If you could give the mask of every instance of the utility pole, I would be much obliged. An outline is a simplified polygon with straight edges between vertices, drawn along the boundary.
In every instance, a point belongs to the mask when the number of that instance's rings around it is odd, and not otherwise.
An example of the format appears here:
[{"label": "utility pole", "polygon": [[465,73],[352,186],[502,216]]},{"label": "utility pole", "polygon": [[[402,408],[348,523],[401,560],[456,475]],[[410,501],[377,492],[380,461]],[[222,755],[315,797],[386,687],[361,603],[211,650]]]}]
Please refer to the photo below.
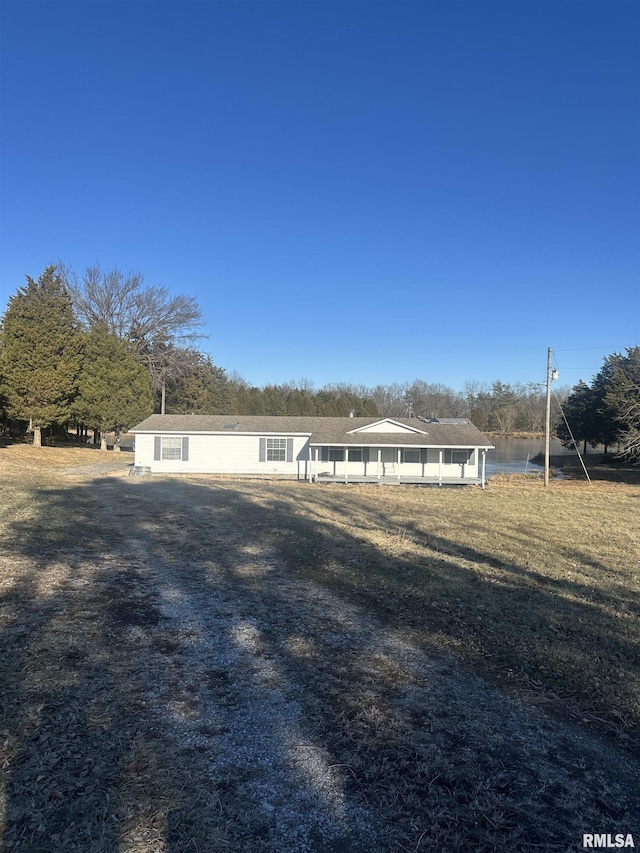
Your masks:
[{"label": "utility pole", "polygon": [[546,389],[546,402],[545,425],[545,453],[544,476],[544,486],[547,487],[549,483],[550,451],[550,419],[551,405],[552,357],[552,348],[548,347]]},{"label": "utility pole", "polygon": [[[544,482],[545,486],[549,486],[549,446],[551,442],[551,384],[553,380],[558,378],[558,372],[556,368],[551,369],[551,346],[547,351],[547,408],[544,427]],[[587,480],[590,475],[587,474]]]}]

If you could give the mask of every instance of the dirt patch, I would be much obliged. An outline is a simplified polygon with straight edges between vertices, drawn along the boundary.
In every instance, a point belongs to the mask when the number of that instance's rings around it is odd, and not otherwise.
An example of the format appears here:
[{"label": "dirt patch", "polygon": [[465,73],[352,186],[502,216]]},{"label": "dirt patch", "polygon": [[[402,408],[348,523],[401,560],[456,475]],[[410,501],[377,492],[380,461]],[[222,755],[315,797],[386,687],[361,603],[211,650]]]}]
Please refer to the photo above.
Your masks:
[{"label": "dirt patch", "polygon": [[[7,851],[137,851],[319,851],[551,851],[579,849],[583,832],[638,832],[638,761],[622,741],[556,715],[550,686],[536,693],[511,689],[522,681],[516,668],[501,686],[469,656],[474,640],[494,656],[490,607],[516,606],[515,592],[506,588],[506,565],[513,547],[512,576],[522,550],[515,526],[492,565],[482,563],[482,542],[453,541],[447,525],[476,501],[494,500],[494,516],[503,511],[496,493],[408,492],[316,487],[292,483],[243,483],[201,478],[130,478],[124,473],[75,479],[52,466],[46,483],[26,484],[23,476],[6,468],[0,572],[3,695],[0,724],[4,784],[1,836]],[[619,554],[610,543],[605,553],[585,538],[581,545],[595,575],[613,571]],[[538,517],[548,522],[547,539],[555,535],[551,520],[570,505],[553,497]],[[606,502],[623,513],[634,498],[611,484]],[[538,600],[531,584],[529,607],[552,620],[552,597]],[[504,505],[527,504],[529,485],[512,486]],[[528,632],[522,641],[533,661],[538,653]],[[472,590],[482,609],[466,614]],[[472,580],[471,565],[483,566],[483,580]],[[578,550],[564,545],[577,573]],[[596,607],[610,607],[599,600],[595,580],[591,594]],[[519,585],[535,583],[532,573],[519,576]],[[589,498],[580,498],[581,511],[589,518]]]}]

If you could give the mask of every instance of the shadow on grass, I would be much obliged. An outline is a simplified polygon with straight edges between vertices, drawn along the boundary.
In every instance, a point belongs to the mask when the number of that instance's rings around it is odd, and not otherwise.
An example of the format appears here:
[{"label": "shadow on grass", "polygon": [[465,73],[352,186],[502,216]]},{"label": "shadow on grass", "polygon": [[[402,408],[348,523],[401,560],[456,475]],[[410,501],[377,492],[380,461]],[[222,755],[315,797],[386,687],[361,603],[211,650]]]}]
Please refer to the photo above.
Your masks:
[{"label": "shadow on grass", "polygon": [[[391,624],[415,628],[453,643],[483,675],[509,670],[509,678],[521,675],[575,700],[575,718],[594,717],[593,724],[604,723],[600,731],[620,734],[623,743],[638,744],[640,716],[637,691],[640,662],[637,627],[640,622],[640,593],[628,586],[632,571],[622,572],[568,538],[548,556],[575,570],[571,575],[538,570],[538,554],[547,544],[544,526],[530,524],[500,534],[516,557],[508,560],[497,557],[495,550],[469,546],[432,531],[429,519],[403,520],[395,535],[387,515],[367,507],[366,520],[356,498],[324,496],[334,515],[360,514],[360,523],[388,532],[397,543],[398,555],[381,550],[342,525],[325,530],[321,517],[322,505],[315,496],[299,499],[296,523],[303,536],[284,539],[281,546],[295,564],[298,557],[317,583],[329,584],[365,603]],[[481,542],[482,524],[464,518],[467,535],[476,528]],[[414,553],[407,557],[404,543],[417,545]],[[334,561],[337,571],[327,572],[329,561]],[[630,539],[629,561],[636,559]],[[615,682],[615,693],[607,692]],[[606,578],[606,588],[598,586]]]},{"label": "shadow on grass", "polygon": [[[633,666],[638,652],[620,626],[588,591],[568,581],[544,588],[525,565],[509,565],[436,535],[428,565],[388,554],[326,518],[325,509],[349,506],[342,493],[278,489],[164,480],[99,479],[85,485],[41,491],[27,521],[14,521],[4,548],[15,582],[1,602],[6,615],[2,724],[6,739],[6,849],[73,851],[252,851],[477,850],[559,850],[577,844],[583,831],[627,831],[638,793],[631,760],[504,698],[446,654],[447,649],[462,652],[478,672],[536,673],[544,665],[568,694],[589,695],[580,660],[595,617],[607,647]],[[524,596],[528,618],[514,630],[509,649],[496,648],[482,620],[521,609]],[[475,561],[500,571],[501,581],[488,586],[469,568]],[[472,617],[458,612],[456,601],[474,594],[479,606]],[[432,575],[429,601],[411,579],[424,570]],[[557,621],[572,625],[549,645]]]}]

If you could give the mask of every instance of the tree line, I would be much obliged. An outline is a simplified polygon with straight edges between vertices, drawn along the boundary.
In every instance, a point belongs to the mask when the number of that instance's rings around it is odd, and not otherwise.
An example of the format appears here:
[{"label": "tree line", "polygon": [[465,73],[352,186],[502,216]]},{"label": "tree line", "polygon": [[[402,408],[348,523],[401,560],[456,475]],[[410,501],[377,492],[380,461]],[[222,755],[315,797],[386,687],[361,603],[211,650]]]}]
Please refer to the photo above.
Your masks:
[{"label": "tree line", "polygon": [[[26,284],[11,297],[0,327],[0,411],[4,425],[18,431],[32,430],[35,444],[41,443],[43,429],[63,433],[72,428],[80,438],[92,433],[106,447],[106,433],[115,433],[117,446],[120,434],[152,413],[341,416],[407,416],[468,418],[482,430],[504,434],[517,431],[542,432],[545,424],[546,390],[543,384],[467,383],[462,391],[424,380],[371,387],[344,383],[326,385],[318,390],[307,380],[253,387],[236,373],[228,373],[198,348],[204,323],[201,310],[195,298],[183,295],[171,296],[165,287],[145,285],[143,276],[90,266],[78,277],[70,267],[49,265],[37,280],[27,277]],[[637,359],[637,354],[610,357],[595,390],[581,384],[572,390],[558,389],[552,400],[552,423],[560,423],[558,434],[564,439],[560,405],[566,401],[570,421],[591,406],[601,412],[599,421],[581,414],[576,439],[602,443],[603,424],[617,405],[616,429],[607,434],[608,443],[621,443],[625,424],[639,414],[627,401],[630,385],[621,379],[625,359]],[[600,428],[585,425],[600,422]]]},{"label": "tree line", "polygon": [[582,442],[585,453],[588,444],[594,447],[604,444],[605,450],[616,445],[621,455],[633,461],[640,461],[640,346],[626,348],[626,354],[614,353],[605,358],[602,367],[590,384],[580,381],[572,390],[563,406],[563,418],[557,426],[557,434],[566,447]]},{"label": "tree line", "polygon": [[48,266],[37,280],[27,276],[26,283],[10,299],[0,326],[0,415],[4,427],[19,432],[32,431],[34,444],[41,445],[43,429],[65,434],[71,427],[79,438],[92,432],[106,448],[106,433],[114,433],[116,447],[122,433],[155,411],[185,414],[307,414],[331,416],[378,415],[374,402],[344,388],[314,390],[303,382],[299,387],[269,386],[255,389],[235,374],[231,376],[197,348],[203,325],[202,311],[193,296],[171,296],[165,287],[145,285],[141,274],[124,274],[116,269],[105,272],[98,265],[88,267],[80,278],[69,266]]}]

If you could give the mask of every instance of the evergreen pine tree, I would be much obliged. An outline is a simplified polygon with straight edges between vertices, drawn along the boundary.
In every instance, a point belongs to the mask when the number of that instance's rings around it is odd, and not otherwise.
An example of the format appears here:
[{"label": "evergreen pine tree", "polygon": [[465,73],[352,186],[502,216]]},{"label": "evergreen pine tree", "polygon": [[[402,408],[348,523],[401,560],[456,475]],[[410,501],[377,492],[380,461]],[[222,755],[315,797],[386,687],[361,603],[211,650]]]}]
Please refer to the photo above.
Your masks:
[{"label": "evergreen pine tree", "polygon": [[584,442],[583,453],[586,453],[587,443],[592,442],[596,431],[595,420],[594,394],[591,388],[581,380],[573,389],[564,405],[564,416],[569,425],[569,429],[563,419],[559,421],[556,428],[557,435],[564,447],[572,447],[574,442]]},{"label": "evergreen pine tree", "polygon": [[41,429],[55,423],[64,425],[71,417],[73,401],[76,395],[82,358],[82,338],[79,332],[68,292],[54,266],[48,266],[37,281],[27,276],[27,285],[19,290],[10,300],[2,322],[2,364],[3,386],[9,415],[17,419],[29,421],[33,430],[35,447],[41,445]]},{"label": "evergreen pine tree", "polygon": [[626,355],[615,355],[611,357],[614,367],[609,384],[606,390],[604,401],[609,410],[615,413],[615,417],[619,430],[618,438],[623,455],[636,463],[640,462],[640,346],[627,348]]},{"label": "evergreen pine tree", "polygon": [[210,358],[196,351],[185,351],[182,363],[181,375],[178,379],[167,383],[166,396],[167,411],[172,414],[228,414],[234,412],[235,389],[222,368],[217,367]]},{"label": "evergreen pine tree", "polygon": [[106,432],[116,432],[116,448],[120,433],[144,419],[153,412],[153,391],[150,377],[144,365],[129,343],[110,333],[104,325],[100,324],[93,327],[86,336],[85,359],[79,381],[79,395],[74,409],[80,421],[101,432],[101,449],[106,449]]},{"label": "evergreen pine tree", "polygon": [[591,386],[593,398],[592,403],[593,433],[591,442],[594,447],[598,444],[603,444],[606,452],[608,447],[618,442],[623,431],[623,427],[619,419],[617,407],[608,401],[608,395],[619,366],[622,357],[616,352],[604,359],[603,366],[593,379]]}]

